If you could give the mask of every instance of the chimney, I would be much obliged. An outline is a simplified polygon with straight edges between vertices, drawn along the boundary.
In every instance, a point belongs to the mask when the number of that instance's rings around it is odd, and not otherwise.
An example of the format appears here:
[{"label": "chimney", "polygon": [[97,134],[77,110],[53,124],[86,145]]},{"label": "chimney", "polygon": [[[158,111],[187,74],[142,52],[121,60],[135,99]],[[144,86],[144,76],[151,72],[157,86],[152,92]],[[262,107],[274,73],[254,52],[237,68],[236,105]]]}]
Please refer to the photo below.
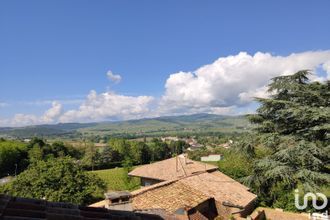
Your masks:
[{"label": "chimney", "polygon": [[106,200],[105,208],[113,210],[121,210],[130,211],[134,210],[132,208],[131,202],[132,204],[132,196],[130,192],[122,191],[117,191],[119,192],[115,192],[105,193],[105,202]]},{"label": "chimney", "polygon": [[185,154],[180,154],[179,156],[179,160],[181,157],[184,161],[184,165],[187,165],[187,155]]}]

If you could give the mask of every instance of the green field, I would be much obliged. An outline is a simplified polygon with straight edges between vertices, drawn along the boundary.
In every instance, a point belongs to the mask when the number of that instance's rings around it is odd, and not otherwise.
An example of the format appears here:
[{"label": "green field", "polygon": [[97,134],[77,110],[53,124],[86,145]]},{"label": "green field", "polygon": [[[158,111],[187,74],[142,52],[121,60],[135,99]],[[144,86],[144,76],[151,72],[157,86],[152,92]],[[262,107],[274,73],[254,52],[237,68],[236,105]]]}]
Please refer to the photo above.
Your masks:
[{"label": "green field", "polygon": [[108,191],[117,191],[126,190],[131,191],[139,188],[140,184],[140,182],[139,178],[127,178],[127,172],[122,168],[115,168],[111,169],[93,171],[88,171],[91,173],[95,174],[100,177],[100,178],[106,182]]}]

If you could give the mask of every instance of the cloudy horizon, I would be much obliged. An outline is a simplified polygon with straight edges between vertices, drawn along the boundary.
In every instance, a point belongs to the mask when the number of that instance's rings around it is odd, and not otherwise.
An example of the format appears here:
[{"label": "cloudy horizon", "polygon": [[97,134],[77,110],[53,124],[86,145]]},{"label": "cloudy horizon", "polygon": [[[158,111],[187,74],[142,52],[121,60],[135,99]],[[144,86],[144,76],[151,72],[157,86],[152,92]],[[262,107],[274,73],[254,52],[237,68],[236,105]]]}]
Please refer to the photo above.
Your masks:
[{"label": "cloudy horizon", "polygon": [[[205,113],[227,115],[234,115],[250,113],[258,107],[254,103],[254,97],[267,97],[267,86],[271,78],[278,76],[291,74],[304,69],[309,69],[315,74],[311,76],[312,80],[324,81],[330,79],[330,50],[323,51],[308,51],[300,53],[293,53],[287,56],[274,56],[269,53],[258,52],[252,55],[244,52],[219,58],[213,62],[202,66],[193,71],[170,73],[163,86],[164,90],[160,97],[144,95],[134,96],[122,94],[108,88],[102,92],[98,93],[92,88],[85,98],[78,100],[52,100],[44,101],[44,104],[50,106],[43,114],[39,115],[20,112],[9,118],[0,118],[0,127],[13,126],[20,126],[76,122],[92,122],[136,119],[185,114]],[[109,70],[105,75],[112,83],[119,84],[123,77]],[[79,103],[77,107],[69,109],[64,105],[71,102]],[[6,108],[10,103],[1,103],[0,108]],[[41,104],[37,100],[34,105]]]},{"label": "cloudy horizon", "polygon": [[316,4],[310,1],[274,1],[268,2],[252,1],[193,1],[114,1],[100,0],[96,3],[87,0],[27,1],[2,1],[0,9],[0,83],[0,127],[73,122],[114,121],[163,116],[202,113],[229,115],[253,113],[258,106],[253,97],[266,97],[267,85],[273,77],[285,74],[291,74],[302,69],[310,69],[315,73],[311,79],[323,81],[330,78],[330,31],[327,27],[330,16],[328,10],[330,5],[328,0],[321,0]]}]

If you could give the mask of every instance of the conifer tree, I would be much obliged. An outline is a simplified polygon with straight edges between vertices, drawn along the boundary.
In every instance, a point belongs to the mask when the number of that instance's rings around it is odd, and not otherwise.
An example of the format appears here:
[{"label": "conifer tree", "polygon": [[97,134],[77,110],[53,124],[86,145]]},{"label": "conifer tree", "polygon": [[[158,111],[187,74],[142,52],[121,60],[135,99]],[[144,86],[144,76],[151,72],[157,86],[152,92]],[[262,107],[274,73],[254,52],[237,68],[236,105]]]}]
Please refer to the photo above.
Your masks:
[{"label": "conifer tree", "polygon": [[305,192],[313,192],[320,191],[321,187],[329,187],[330,183],[330,149],[329,140],[330,118],[330,82],[311,82],[309,79],[310,71],[306,70],[302,70],[292,75],[286,76],[281,76],[273,78],[268,90],[271,95],[269,98],[256,98],[262,104],[258,109],[256,114],[248,116],[251,122],[257,124],[256,131],[265,146],[270,147],[272,153],[264,158],[256,160],[254,165],[253,174],[243,180],[260,196],[258,197],[267,205],[290,209],[294,209],[287,198],[297,188],[301,188]]}]

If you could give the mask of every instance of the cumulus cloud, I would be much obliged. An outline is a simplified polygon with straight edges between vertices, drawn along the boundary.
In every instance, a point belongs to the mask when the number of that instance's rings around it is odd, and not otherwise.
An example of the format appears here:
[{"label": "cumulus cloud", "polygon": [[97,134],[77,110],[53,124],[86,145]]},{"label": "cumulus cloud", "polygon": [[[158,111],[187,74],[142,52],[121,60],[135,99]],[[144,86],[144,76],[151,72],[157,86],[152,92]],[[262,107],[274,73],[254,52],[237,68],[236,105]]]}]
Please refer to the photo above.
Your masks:
[{"label": "cumulus cloud", "polygon": [[324,63],[323,66],[322,65],[324,72],[325,70],[327,74],[327,78],[330,79],[330,61],[328,61]]},{"label": "cumulus cloud", "polygon": [[93,121],[117,119],[128,119],[139,118],[147,115],[150,111],[149,107],[154,98],[150,96],[136,96],[138,97],[120,95],[113,92],[107,92],[99,94],[92,90],[87,97],[83,104],[76,110],[71,110],[64,113],[60,118],[60,122],[85,121]]},{"label": "cumulus cloud", "polygon": [[122,79],[122,77],[118,74],[114,74],[110,69],[107,73],[107,75],[108,79],[114,82],[115,83],[119,83]]},{"label": "cumulus cloud", "polygon": [[57,122],[58,118],[62,113],[62,105],[59,103],[53,100],[51,108],[48,109],[43,115],[39,117],[35,115],[31,114],[16,114],[10,119],[0,119],[0,126],[24,126],[29,125],[44,124]]},{"label": "cumulus cloud", "polygon": [[46,111],[42,117],[40,119],[41,122],[46,123],[52,123],[57,120],[57,119],[62,113],[62,104],[61,104],[58,102],[54,101],[52,104],[52,107]]},{"label": "cumulus cloud", "polygon": [[197,112],[209,110],[210,112],[214,108],[234,106],[242,106],[252,101],[254,97],[266,97],[267,85],[271,78],[281,75],[291,74],[303,69],[307,69],[314,70],[321,65],[323,65],[323,69],[328,72],[328,77],[330,72],[330,51],[301,52],[287,56],[274,56],[269,53],[264,53],[258,52],[253,55],[243,52],[233,56],[221,57],[211,64],[203,66],[195,71],[191,72],[179,72],[170,75],[165,84],[165,93],[162,98],[160,105],[160,111],[165,112],[185,111],[185,110]]},{"label": "cumulus cloud", "polygon": [[[162,96],[157,98],[150,96],[129,96],[118,94],[112,91],[97,94],[93,89],[86,98],[76,103],[80,105],[75,109],[64,111],[62,105],[65,102],[51,102],[52,106],[43,115],[39,116],[24,114],[16,114],[12,119],[0,119],[0,126],[8,125],[12,126],[64,122],[88,122],[93,121],[131,119],[169,115],[189,114],[201,112],[219,114],[241,114],[254,111],[256,104],[252,102],[254,97],[267,97],[267,86],[271,78],[282,75],[291,74],[303,69],[309,69],[316,72],[322,70],[326,72],[327,76],[321,74],[312,76],[312,80],[324,80],[330,77],[330,50],[326,51],[309,51],[301,53],[296,53],[286,56],[275,56],[269,53],[258,52],[253,55],[243,52],[233,56],[221,57],[212,63],[201,67],[194,71],[186,72],[181,71],[170,75],[166,81],[165,86],[165,90]],[[107,75],[110,80],[116,83],[120,82],[121,76],[108,71]]]}]

